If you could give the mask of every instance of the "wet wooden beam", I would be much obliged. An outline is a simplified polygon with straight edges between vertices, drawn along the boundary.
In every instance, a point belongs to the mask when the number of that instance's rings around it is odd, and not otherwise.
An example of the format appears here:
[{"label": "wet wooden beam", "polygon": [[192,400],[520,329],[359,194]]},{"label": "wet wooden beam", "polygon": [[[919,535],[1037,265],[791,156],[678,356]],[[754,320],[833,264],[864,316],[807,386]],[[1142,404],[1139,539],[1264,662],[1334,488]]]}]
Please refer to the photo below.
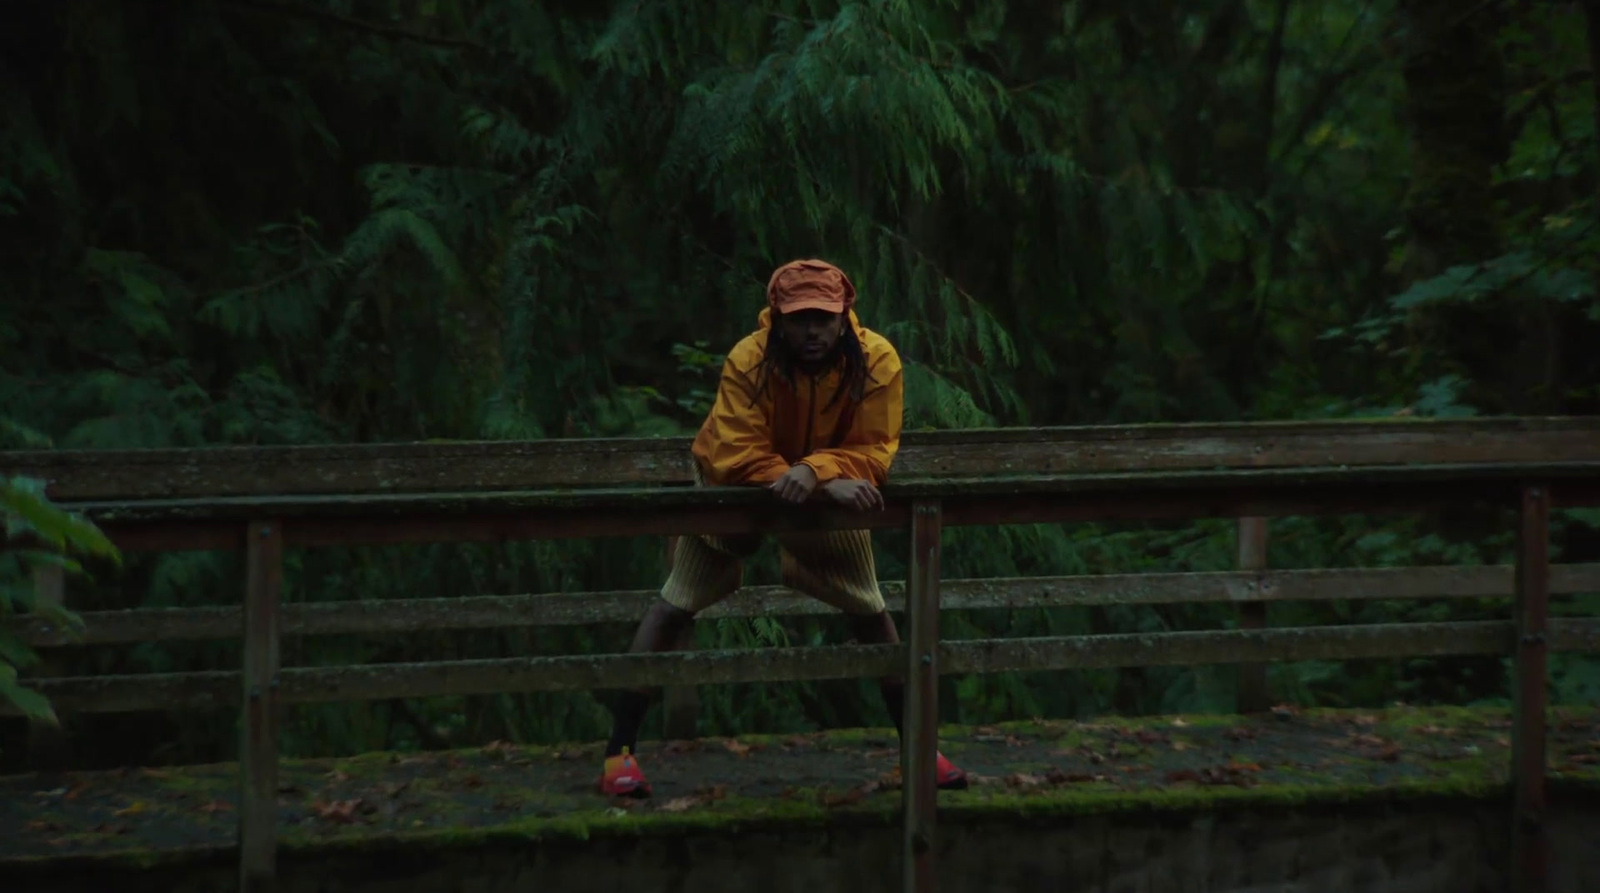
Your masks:
[{"label": "wet wooden beam", "polygon": [[[1513,598],[1513,565],[1128,574],[940,580],[942,611],[1130,605],[1435,598]],[[455,629],[493,629],[637,622],[659,592],[642,590],[409,599],[389,599],[287,604],[279,609],[282,636],[403,633]],[[35,617],[14,618],[7,626],[25,643],[37,648],[163,641],[232,639],[240,636],[240,609],[235,606],[82,611],[85,628],[77,638]],[[746,587],[701,614],[699,618],[826,615],[835,609],[783,586]],[[1600,563],[1552,565],[1549,590],[1555,595],[1600,592]],[[904,582],[880,582],[890,610],[904,611]]]},{"label": "wet wooden beam", "polygon": [[[674,684],[718,684],[877,677],[900,672],[909,653],[903,645],[851,645],[676,653],[592,655],[280,669],[281,704],[484,694],[512,691],[581,691]],[[1515,629],[1511,621],[1465,622],[1235,630],[1024,639],[943,641],[937,659],[941,675],[1041,670],[1259,662],[1513,653]],[[179,673],[35,679],[29,682],[65,713],[203,709],[236,706],[240,696],[241,674],[235,670]],[[1600,651],[1600,619],[1560,619],[1549,622],[1549,648],[1554,651]],[[14,709],[0,704],[0,715],[15,715]]]},{"label": "wet wooden beam", "polygon": [[904,528],[912,501],[941,499],[946,524],[1011,524],[1101,520],[1414,511],[1485,504],[1515,505],[1521,481],[1539,478],[1571,495],[1600,497],[1600,461],[1561,463],[1308,468],[1130,473],[943,480],[905,480],[886,486],[887,509],[864,514],[821,504],[792,508],[757,487],[702,487],[164,500],[68,504],[100,525],[122,548],[193,548],[181,535],[165,541],[141,529],[156,525],[235,524],[266,512],[285,519],[288,545],[319,546],[458,541],[502,541],[607,536],[721,534],[794,530]]},{"label": "wet wooden beam", "polygon": [[906,605],[908,621],[904,730],[901,752],[903,841],[902,888],[906,893],[934,893],[937,887],[934,847],[937,799],[936,759],[939,719],[938,707],[941,515],[938,501],[920,501],[913,508]]},{"label": "wet wooden beam", "polygon": [[[69,737],[58,722],[30,719],[27,726],[26,737],[27,766],[33,770],[48,770],[59,769],[68,762]],[[64,607],[65,603],[65,571],[61,565],[39,565],[32,572],[32,581],[35,602],[42,606]],[[46,655],[39,664],[30,668],[31,672],[38,675],[51,675],[59,671],[57,661]]]},{"label": "wet wooden beam", "polygon": [[[682,438],[574,439],[525,442],[446,442],[102,451],[61,450],[0,452],[0,472],[44,479],[54,500],[81,501],[305,494],[435,492],[689,483],[689,440]],[[1075,427],[905,433],[894,470],[896,477],[954,477],[987,475],[1343,465],[1581,461],[1600,454],[1600,419],[1581,418],[1415,419]]]},{"label": "wet wooden beam", "polygon": [[[1267,552],[1268,522],[1266,518],[1248,517],[1239,519],[1237,525],[1237,559],[1239,570],[1246,572],[1261,572],[1267,567]],[[1265,712],[1270,705],[1267,684],[1267,667],[1260,664],[1243,664],[1238,667],[1238,678],[1236,696],[1236,710],[1243,714]],[[1239,629],[1260,629],[1266,627],[1266,603],[1260,599],[1238,602]]]},{"label": "wet wooden beam", "polygon": [[1512,818],[1512,890],[1516,893],[1544,893],[1548,888],[1548,831],[1546,825],[1546,778],[1547,758],[1546,729],[1549,577],[1549,488],[1538,485],[1524,489],[1520,506],[1516,557],[1515,616],[1516,634],[1512,744],[1512,778],[1514,790],[1514,810]]},{"label": "wet wooden beam", "polygon": [[276,886],[275,866],[277,803],[279,698],[279,609],[283,575],[283,531],[276,521],[251,522],[247,531],[246,586],[242,624],[243,668],[241,675],[239,854],[241,893],[270,893]]}]

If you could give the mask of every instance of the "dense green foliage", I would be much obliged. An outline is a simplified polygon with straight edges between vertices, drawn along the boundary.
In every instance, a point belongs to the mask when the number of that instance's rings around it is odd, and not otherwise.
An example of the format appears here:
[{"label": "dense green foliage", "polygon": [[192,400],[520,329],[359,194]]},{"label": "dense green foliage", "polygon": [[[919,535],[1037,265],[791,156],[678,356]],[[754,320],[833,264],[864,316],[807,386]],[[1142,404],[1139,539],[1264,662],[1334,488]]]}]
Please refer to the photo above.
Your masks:
[{"label": "dense green foliage", "polygon": [[[1500,413],[1590,413],[1600,406],[1596,114],[1588,20],[1579,4],[1418,0],[1205,0],[1109,2],[702,0],[229,0],[158,3],[21,3],[0,37],[0,446],[84,447],[680,434],[699,424],[723,349],[753,325],[767,273],[792,256],[823,255],[852,272],[867,323],[891,336],[906,359],[910,427]],[[288,597],[307,600],[650,587],[660,582],[659,542],[601,541],[507,547],[333,550],[291,555]],[[512,696],[292,710],[288,748],[298,752],[600,735],[607,713],[593,697]],[[1229,523],[969,529],[948,533],[948,576],[1229,568],[1234,556]],[[1232,672],[1221,668],[951,679],[946,703],[958,719],[1219,708],[1232,703]],[[1506,518],[1339,518],[1274,523],[1275,567],[1506,561]],[[1277,695],[1306,703],[1498,699],[1506,693],[1499,661],[1425,661],[1274,668]],[[286,642],[287,664],[621,649],[627,629]],[[884,721],[871,685],[742,686],[705,693],[707,732]],[[234,602],[236,558],[180,553],[130,562],[116,578],[72,594],[78,609]],[[1139,608],[949,616],[949,636],[1207,627],[1233,622],[1223,607]],[[121,751],[185,759],[226,751],[232,716],[112,717]],[[1503,616],[1504,603],[1275,606],[1273,623]],[[73,650],[78,672],[203,669],[236,661],[235,646]],[[842,637],[838,623],[702,623],[701,643],[768,645]],[[1596,556],[1596,524],[1568,517],[1557,526],[1566,561]],[[1564,658],[1555,671],[1558,697],[1594,697],[1594,665]],[[902,576],[903,537],[880,538],[883,577]],[[749,578],[771,579],[770,551]]]},{"label": "dense green foliage", "polygon": [[20,616],[42,619],[70,632],[81,628],[81,617],[58,602],[38,597],[44,588],[35,583],[46,575],[86,575],[85,568],[74,554],[115,562],[121,561],[117,549],[91,524],[55,506],[45,496],[43,482],[24,478],[0,479],[0,513],[4,516],[6,549],[0,552],[0,702],[17,706],[27,718],[59,725],[59,720],[47,699],[19,681],[19,672],[38,663],[39,655],[8,628],[8,621]]}]

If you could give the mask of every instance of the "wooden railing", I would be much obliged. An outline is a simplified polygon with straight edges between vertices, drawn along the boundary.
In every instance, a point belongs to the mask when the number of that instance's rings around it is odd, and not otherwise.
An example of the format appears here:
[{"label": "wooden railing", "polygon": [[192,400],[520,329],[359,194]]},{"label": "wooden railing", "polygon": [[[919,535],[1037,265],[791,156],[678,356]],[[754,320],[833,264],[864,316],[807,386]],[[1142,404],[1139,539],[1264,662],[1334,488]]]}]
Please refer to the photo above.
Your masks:
[{"label": "wooden railing", "polygon": [[[1511,654],[1515,667],[1513,870],[1525,890],[1542,889],[1547,857],[1543,826],[1545,661],[1548,650],[1600,650],[1600,620],[1546,621],[1549,594],[1600,590],[1600,565],[1549,566],[1547,551],[1550,508],[1600,504],[1600,419],[1501,419],[1464,422],[1315,423],[988,431],[908,435],[882,512],[860,515],[822,506],[782,507],[754,488],[689,488],[685,440],[634,440],[212,449],[180,451],[0,453],[0,472],[45,478],[51,496],[93,519],[124,549],[244,549],[247,574],[241,607],[90,612],[84,642],[101,643],[243,637],[240,670],[30,680],[65,713],[241,706],[241,889],[267,889],[275,874],[276,708],[289,703],[559,690],[906,675],[908,690],[903,754],[906,890],[931,891],[938,674],[1116,667],[1468,654]],[[634,621],[654,592],[574,593],[280,605],[284,548],[363,544],[749,532],[843,527],[910,528],[909,581],[884,588],[910,623],[903,644],[446,661],[337,667],[280,667],[281,636]],[[939,540],[944,525],[1199,517],[1240,517],[1240,570],[1235,572],[940,581]],[[1424,511],[1475,505],[1516,509],[1519,535],[1515,567],[1275,571],[1265,569],[1265,518],[1290,514]],[[1238,630],[939,642],[940,609],[1226,601],[1241,606]],[[1271,600],[1514,596],[1515,620],[1266,629],[1261,605]],[[825,609],[788,591],[768,586],[729,600],[704,616],[813,613]],[[31,621],[16,626],[27,641],[46,648],[69,641],[59,630]],[[1258,668],[1241,683],[1242,707],[1261,707],[1264,690]]]}]

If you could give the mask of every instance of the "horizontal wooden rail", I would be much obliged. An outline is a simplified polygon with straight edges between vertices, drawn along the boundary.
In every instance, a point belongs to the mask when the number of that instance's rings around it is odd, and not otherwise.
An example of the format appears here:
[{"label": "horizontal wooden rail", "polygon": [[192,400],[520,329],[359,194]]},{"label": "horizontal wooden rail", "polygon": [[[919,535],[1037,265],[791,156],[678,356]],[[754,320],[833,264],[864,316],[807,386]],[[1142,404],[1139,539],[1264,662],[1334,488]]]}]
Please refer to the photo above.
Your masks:
[{"label": "horizontal wooden rail", "polygon": [[69,503],[69,507],[101,525],[125,549],[237,549],[243,544],[242,523],[270,517],[282,521],[288,546],[372,545],[389,543],[524,540],[704,533],[727,534],[796,530],[905,528],[912,500],[939,499],[946,525],[1051,523],[1073,521],[1421,511],[1484,504],[1516,506],[1522,480],[1546,481],[1556,506],[1600,504],[1600,460],[1554,463],[1300,468],[902,481],[884,487],[888,508],[867,514],[821,505],[796,508],[779,502],[759,487],[694,487],[420,494],[232,498]]},{"label": "horizontal wooden rail", "polygon": [[[281,704],[487,694],[526,691],[573,691],[650,686],[768,682],[875,677],[897,672],[906,664],[904,645],[855,645],[643,654],[591,655],[281,669],[279,676]],[[943,674],[1314,660],[1324,660],[1511,653],[1515,627],[1510,621],[1479,621],[952,641],[941,642],[938,666]],[[241,674],[233,670],[180,673],[35,679],[29,683],[53,702],[59,712],[82,713],[206,708],[238,705]],[[1551,650],[1600,652],[1600,619],[1565,619],[1550,622]]]},{"label": "horizontal wooden rail", "polygon": [[[25,474],[46,480],[53,499],[75,501],[303,494],[432,492],[689,483],[689,439],[651,438],[254,447],[109,451],[0,451],[0,474]],[[1600,455],[1600,418],[1412,419],[1075,427],[906,433],[894,467],[897,478],[1031,474],[1393,464],[1544,462],[1581,461]]]},{"label": "horizontal wooden rail", "polygon": [[[941,611],[1121,605],[1434,598],[1512,598],[1513,567],[1501,565],[1263,571],[1117,574],[1086,576],[960,579],[941,581]],[[636,622],[658,595],[656,590],[304,603],[281,606],[281,636],[396,633]],[[22,641],[34,647],[238,638],[242,614],[237,606],[181,608],[146,608],[82,613],[86,628],[76,637],[37,618],[16,618],[9,625]],[[704,618],[826,615],[837,612],[826,604],[782,586],[747,587],[698,616]],[[1551,594],[1600,592],[1600,563],[1551,566]],[[904,583],[885,580],[881,585],[890,610],[904,610]]]}]

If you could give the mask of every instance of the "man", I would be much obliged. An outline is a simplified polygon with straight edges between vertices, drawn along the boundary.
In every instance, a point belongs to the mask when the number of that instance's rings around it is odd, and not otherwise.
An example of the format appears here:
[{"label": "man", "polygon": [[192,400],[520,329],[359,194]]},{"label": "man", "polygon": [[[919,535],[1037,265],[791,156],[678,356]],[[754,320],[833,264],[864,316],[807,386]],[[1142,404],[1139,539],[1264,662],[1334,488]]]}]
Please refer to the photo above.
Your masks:
[{"label": "man", "polygon": [[[716,399],[692,446],[697,484],[763,486],[778,498],[797,504],[818,496],[862,512],[883,508],[881,491],[899,444],[903,402],[902,366],[896,350],[885,338],[861,325],[854,311],[856,289],[840,268],[820,260],[797,260],[779,267],[771,276],[757,331],[737,343],[725,360]],[[897,643],[897,630],[878,586],[869,530],[780,534],[787,583],[849,615],[858,642]],[[697,614],[732,593],[741,583],[743,560],[759,548],[760,536],[686,536],[678,539],[669,577],[635,634],[631,652],[669,651]],[[651,791],[636,756],[639,727],[650,702],[648,691],[624,691],[617,700],[599,788],[606,795],[648,797]],[[897,730],[902,732],[903,684],[898,678],[881,679],[881,692]],[[935,778],[940,788],[965,788],[966,774],[939,754]]]}]

